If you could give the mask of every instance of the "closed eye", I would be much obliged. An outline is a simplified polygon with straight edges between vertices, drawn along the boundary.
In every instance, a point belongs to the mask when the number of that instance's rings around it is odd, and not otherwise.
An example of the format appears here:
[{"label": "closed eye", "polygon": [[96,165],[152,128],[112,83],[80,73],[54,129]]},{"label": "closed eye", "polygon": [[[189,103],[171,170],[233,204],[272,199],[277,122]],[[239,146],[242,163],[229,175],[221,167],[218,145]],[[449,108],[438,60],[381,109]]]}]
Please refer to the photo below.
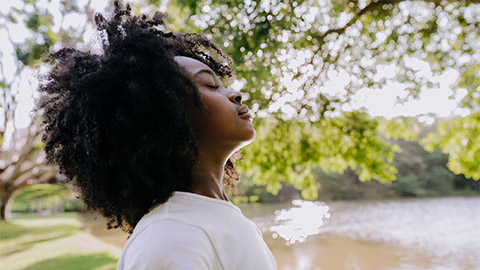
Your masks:
[{"label": "closed eye", "polygon": [[215,89],[215,90],[218,89],[219,86],[217,85],[207,85],[208,88]]}]

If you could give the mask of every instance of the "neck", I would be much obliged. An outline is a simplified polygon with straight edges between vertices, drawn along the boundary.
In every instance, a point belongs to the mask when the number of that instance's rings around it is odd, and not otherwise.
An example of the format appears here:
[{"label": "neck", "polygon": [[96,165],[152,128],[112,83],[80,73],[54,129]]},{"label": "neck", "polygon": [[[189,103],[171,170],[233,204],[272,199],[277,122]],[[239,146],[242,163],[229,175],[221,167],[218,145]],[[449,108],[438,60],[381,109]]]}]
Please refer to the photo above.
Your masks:
[{"label": "neck", "polygon": [[227,158],[223,159],[213,158],[205,156],[200,153],[199,157],[198,162],[193,170],[191,178],[191,183],[190,187],[188,191],[190,192],[209,197],[228,201],[227,196],[223,187],[223,180],[224,166],[226,162]]}]

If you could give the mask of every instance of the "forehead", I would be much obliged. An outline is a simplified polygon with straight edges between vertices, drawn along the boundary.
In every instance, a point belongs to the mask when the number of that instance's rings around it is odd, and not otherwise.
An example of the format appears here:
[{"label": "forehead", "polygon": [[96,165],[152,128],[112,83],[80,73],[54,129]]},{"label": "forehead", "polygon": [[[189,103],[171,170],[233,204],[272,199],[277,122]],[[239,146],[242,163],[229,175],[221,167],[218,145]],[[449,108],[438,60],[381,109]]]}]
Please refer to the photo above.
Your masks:
[{"label": "forehead", "polygon": [[181,56],[177,56],[173,59],[188,72],[191,74],[196,74],[198,71],[207,69],[208,70],[212,70],[208,66],[201,62],[195,59],[189,57]]}]

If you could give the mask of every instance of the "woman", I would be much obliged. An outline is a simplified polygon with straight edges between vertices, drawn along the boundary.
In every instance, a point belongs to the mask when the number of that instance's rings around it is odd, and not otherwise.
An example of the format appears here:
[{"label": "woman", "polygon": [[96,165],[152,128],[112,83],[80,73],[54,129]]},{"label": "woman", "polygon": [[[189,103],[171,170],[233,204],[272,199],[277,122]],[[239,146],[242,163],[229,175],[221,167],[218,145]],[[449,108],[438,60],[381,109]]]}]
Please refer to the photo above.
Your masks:
[{"label": "woman", "polygon": [[51,54],[47,60],[53,65],[45,83],[40,86],[40,91],[46,94],[46,99],[40,107],[45,113],[43,141],[48,160],[59,166],[60,170],[74,186],[88,207],[99,212],[109,220],[108,227],[121,227],[130,234],[116,269],[275,269],[275,262],[257,227],[243,215],[239,209],[228,200],[223,185],[239,180],[231,159],[232,154],[253,140],[255,134],[248,109],[242,102],[242,94],[223,87],[221,80],[231,77],[230,58],[203,36],[194,34],[168,33],[163,31],[163,16],[158,12],[151,20],[144,15],[132,16],[128,4],[125,9],[115,2],[115,12],[109,20],[98,14],[95,19],[103,43],[103,52],[99,54],[66,48]]}]

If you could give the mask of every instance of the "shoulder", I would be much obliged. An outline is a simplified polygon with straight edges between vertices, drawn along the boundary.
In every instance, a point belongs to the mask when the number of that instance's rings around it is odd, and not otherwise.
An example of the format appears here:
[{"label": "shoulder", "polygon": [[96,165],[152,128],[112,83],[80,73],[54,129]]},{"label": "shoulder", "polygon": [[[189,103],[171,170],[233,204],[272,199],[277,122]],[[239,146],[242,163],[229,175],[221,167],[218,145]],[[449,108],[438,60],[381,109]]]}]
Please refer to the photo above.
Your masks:
[{"label": "shoulder", "polygon": [[167,219],[153,222],[143,227],[142,230],[134,233],[124,249],[122,253],[124,269],[222,269],[217,254],[211,241],[206,233],[199,227],[176,220]]}]

